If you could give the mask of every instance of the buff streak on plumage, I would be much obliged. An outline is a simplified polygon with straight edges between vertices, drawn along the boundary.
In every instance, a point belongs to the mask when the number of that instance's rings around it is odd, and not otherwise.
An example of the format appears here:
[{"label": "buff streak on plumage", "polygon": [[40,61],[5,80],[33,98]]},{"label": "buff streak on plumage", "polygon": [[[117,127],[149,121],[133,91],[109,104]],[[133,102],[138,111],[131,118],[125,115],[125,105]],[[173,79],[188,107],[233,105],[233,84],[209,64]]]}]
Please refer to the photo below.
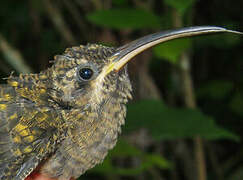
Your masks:
[{"label": "buff streak on plumage", "polygon": [[7,79],[7,84],[0,85],[0,179],[9,180],[23,180],[38,167],[39,171],[46,176],[66,180],[72,177],[77,178],[87,170],[102,162],[109,150],[115,146],[118,136],[125,121],[126,111],[126,104],[131,97],[132,88],[127,74],[126,63],[134,56],[150,47],[163,42],[178,38],[203,34],[223,32],[241,33],[218,27],[205,26],[203,27],[192,27],[152,34],[139,39],[119,48],[106,47],[101,45],[91,44],[66,49],[64,54],[55,56],[54,64],[48,69],[37,74],[21,74],[17,77],[11,76]]}]

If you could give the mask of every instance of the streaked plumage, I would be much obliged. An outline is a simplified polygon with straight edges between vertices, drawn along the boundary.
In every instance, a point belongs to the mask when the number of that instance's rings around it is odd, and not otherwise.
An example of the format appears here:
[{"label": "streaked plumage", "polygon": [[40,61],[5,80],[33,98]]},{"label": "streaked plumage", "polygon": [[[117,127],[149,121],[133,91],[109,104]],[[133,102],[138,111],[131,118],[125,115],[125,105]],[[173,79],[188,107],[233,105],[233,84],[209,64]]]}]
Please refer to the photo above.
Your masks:
[{"label": "streaked plumage", "polygon": [[211,33],[227,32],[241,34],[240,32],[233,31],[218,27],[208,26],[191,27],[175,30],[156,33],[141,38],[117,49],[94,44],[70,48],[66,50],[64,54],[56,56],[54,63],[50,68],[38,74],[21,74],[17,77],[11,76],[9,77],[6,85],[0,85],[0,179],[9,180],[21,180],[25,178],[38,166],[38,170],[43,174],[50,177],[55,177],[61,180],[66,180],[72,177],[76,178],[82,174],[87,170],[102,162],[109,149],[114,148],[118,135],[121,131],[121,126],[124,122],[126,111],[125,105],[131,96],[131,86],[125,65],[130,59],[139,53],[157,44],[174,39],[190,36]]},{"label": "streaked plumage", "polygon": [[[114,146],[117,140],[117,136],[124,121],[126,111],[125,104],[130,96],[131,86],[126,72],[126,68],[118,73],[111,73],[103,79],[98,81],[96,79],[106,64],[109,63],[107,57],[114,52],[114,48],[109,48],[93,44],[85,46],[75,47],[66,50],[64,54],[56,56],[54,63],[49,69],[38,74],[22,75],[18,77],[9,77],[7,85],[2,85],[0,91],[0,131],[1,135],[0,140],[0,175],[1,179],[23,179],[40,163],[42,163],[41,172],[51,177],[58,177],[61,179],[67,179],[71,177],[78,177],[87,170],[103,160],[108,150]],[[94,74],[91,80],[86,81],[82,80],[78,76],[79,68],[88,67],[94,70]]]}]

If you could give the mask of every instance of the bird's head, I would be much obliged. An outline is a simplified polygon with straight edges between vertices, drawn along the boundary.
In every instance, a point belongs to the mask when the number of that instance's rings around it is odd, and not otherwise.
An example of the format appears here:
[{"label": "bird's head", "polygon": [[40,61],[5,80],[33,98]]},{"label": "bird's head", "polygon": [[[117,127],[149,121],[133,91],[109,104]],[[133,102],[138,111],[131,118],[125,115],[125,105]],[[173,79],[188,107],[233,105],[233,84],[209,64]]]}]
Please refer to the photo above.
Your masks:
[{"label": "bird's head", "polygon": [[51,96],[52,99],[61,106],[71,109],[72,108],[78,108],[88,106],[95,108],[100,107],[100,105],[107,102],[111,98],[118,98],[118,96],[121,103],[126,103],[128,98],[131,97],[131,85],[128,76],[126,67],[122,68],[117,71],[113,67],[114,62],[112,58],[117,49],[95,44],[87,44],[89,45],[67,48],[63,55],[59,55],[55,56],[55,60],[53,66],[49,70],[51,78],[49,83]]},{"label": "bird's head", "polygon": [[111,48],[93,44],[77,47],[67,49],[64,54],[60,56],[56,56],[56,60],[53,66],[52,83],[53,89],[56,90],[53,97],[61,102],[61,104],[67,104],[71,107],[78,107],[83,106],[83,103],[93,105],[93,107],[98,106],[113,97],[120,98],[125,104],[130,96],[131,87],[125,66],[134,56],[155,45],[166,41],[189,36],[193,36],[210,33],[227,32],[239,33],[237,32],[218,27],[204,26],[200,27],[192,27],[169,31],[160,32],[143,37],[125,45],[119,48]]},{"label": "bird's head", "polygon": [[126,103],[128,98],[131,97],[131,85],[127,74],[126,65],[133,57],[147,49],[160,43],[179,38],[204,34],[223,32],[239,33],[240,32],[233,31],[218,27],[208,26],[200,26],[198,27],[191,27],[168,31],[165,31],[145,36],[121,47],[117,48],[112,48],[94,44],[90,44],[83,46],[68,48],[63,55],[57,55],[51,68],[36,75],[22,75],[19,77],[9,77],[9,85],[20,88],[19,93],[23,96],[29,98],[34,101],[38,101],[42,96],[41,94],[50,101],[59,106],[66,109],[72,109],[70,108],[80,109],[80,107],[89,106],[93,108],[102,107],[100,106],[112,98],[116,99],[121,103]]}]

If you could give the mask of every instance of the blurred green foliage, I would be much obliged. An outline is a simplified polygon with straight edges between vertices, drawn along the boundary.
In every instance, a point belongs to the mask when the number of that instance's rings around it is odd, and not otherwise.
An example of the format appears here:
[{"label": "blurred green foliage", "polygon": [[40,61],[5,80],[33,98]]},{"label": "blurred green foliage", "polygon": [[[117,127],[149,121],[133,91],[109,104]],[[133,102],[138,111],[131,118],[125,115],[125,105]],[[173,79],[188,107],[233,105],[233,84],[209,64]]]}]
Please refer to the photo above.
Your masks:
[{"label": "blurred green foliage", "polygon": [[184,38],[185,39],[180,39],[171,41],[164,44],[161,44],[152,49],[154,50],[154,53],[157,57],[162,59],[165,60],[169,61],[171,63],[175,64],[178,62],[179,58],[184,51],[189,49],[192,45],[192,43],[190,39]]},{"label": "blurred green foliage", "polygon": [[[119,141],[114,149],[110,151],[110,152],[104,162],[100,165],[94,168],[92,171],[99,173],[105,173],[109,174],[123,175],[127,176],[128,175],[132,176],[140,174],[143,172],[155,167],[162,169],[171,169],[172,167],[171,163],[164,159],[161,155],[153,153],[145,153],[133,146],[128,143],[124,140],[119,140]],[[140,161],[138,167],[129,168],[115,167],[112,162],[113,159],[118,158],[130,158],[128,157],[132,158],[137,157]]]},{"label": "blurred green foliage", "polygon": [[195,2],[195,0],[165,0],[164,3],[169,6],[176,9],[182,17],[186,12],[187,12],[190,7],[192,7]]},{"label": "blurred green foliage", "polygon": [[222,99],[229,95],[229,93],[233,91],[233,83],[229,81],[221,80],[214,80],[207,82],[207,84],[203,85],[198,89],[197,93],[197,97],[199,98],[203,98],[207,97],[208,98],[212,98],[218,100]]},{"label": "blurred green foliage", "polygon": [[160,101],[150,100],[144,100],[128,106],[128,111],[126,129],[128,131],[133,131],[139,128],[147,128],[155,140],[168,140],[178,138],[192,138],[198,136],[208,139],[212,140],[225,138],[233,140],[239,140],[239,137],[217,126],[212,118],[207,116],[196,110],[181,108],[180,109],[168,107]]},{"label": "blurred green foliage", "polygon": [[104,10],[96,11],[92,13],[87,15],[87,19],[92,23],[93,23],[102,27],[105,27],[117,29],[131,29],[152,28],[159,28],[160,26],[160,19],[156,15],[151,12],[145,10],[139,9],[129,9],[126,8],[122,9],[116,9]]},{"label": "blurred green foliage", "polygon": [[240,93],[236,93],[232,98],[232,99],[229,105],[230,105],[230,107],[234,113],[239,114],[237,115],[243,116],[243,110],[242,112],[243,102],[243,95]]},{"label": "blurred green foliage", "polygon": [[[144,57],[140,55],[138,61],[134,60],[129,68],[134,88],[135,100],[128,105],[128,112],[126,125],[123,129],[124,135],[102,164],[85,174],[80,179],[167,179],[175,180],[189,179],[195,170],[192,139],[199,136],[205,140],[205,157],[207,161],[208,179],[227,179],[231,180],[242,179],[243,146],[241,142],[243,135],[242,127],[243,105],[243,55],[242,51],[243,45],[241,36],[229,34],[221,34],[190,39],[180,39],[156,46],[151,53]],[[0,74],[2,78],[8,76],[12,70],[21,71],[11,63],[11,59],[20,63],[25,59],[24,64],[37,73],[49,66],[49,61],[53,59],[53,55],[62,53],[66,47],[91,42],[102,42],[106,44],[121,44],[141,36],[177,26],[178,22],[175,14],[179,14],[181,21],[181,25],[219,25],[237,30],[242,30],[243,24],[242,6],[243,2],[239,0],[232,2],[225,0],[202,1],[188,0],[111,0],[101,1],[97,0],[87,1],[77,0],[69,1],[67,6],[66,0],[52,1],[48,0],[40,1],[23,1],[14,0],[1,2],[0,11],[0,33],[9,45],[8,52],[1,46],[4,41],[0,40]],[[189,51],[191,61],[191,75],[193,80],[198,109],[185,108],[182,95],[182,84],[178,72],[181,55]],[[141,73],[147,73],[155,81],[154,85],[162,95],[163,99],[150,100],[144,99],[139,90],[145,88],[145,82],[138,80]],[[136,136],[142,127],[149,133],[144,137]],[[65,22],[62,30],[52,22],[60,23],[60,21]],[[63,37],[71,32],[71,37],[75,37],[76,42]],[[135,140],[131,140],[131,136],[135,136]],[[147,60],[153,62],[143,63]],[[52,17],[59,17],[59,20]],[[19,53],[21,57],[15,55]],[[145,63],[146,67],[142,67]]]}]

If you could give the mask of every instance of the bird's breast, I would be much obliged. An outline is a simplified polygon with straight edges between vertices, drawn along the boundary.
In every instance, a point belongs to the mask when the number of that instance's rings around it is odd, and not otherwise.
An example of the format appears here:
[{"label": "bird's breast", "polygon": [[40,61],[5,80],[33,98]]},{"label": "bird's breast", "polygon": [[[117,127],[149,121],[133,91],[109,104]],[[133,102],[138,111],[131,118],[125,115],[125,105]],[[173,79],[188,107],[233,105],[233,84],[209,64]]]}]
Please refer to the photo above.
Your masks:
[{"label": "bird's breast", "polygon": [[115,99],[109,101],[109,103],[103,104],[102,111],[99,111],[99,113],[93,112],[88,113],[76,126],[75,129],[69,131],[66,139],[62,143],[60,147],[57,151],[47,162],[42,169],[43,172],[53,177],[58,177],[62,179],[73,177],[77,178],[87,170],[93,167],[97,164],[102,162],[110,149],[114,147],[117,141],[118,135],[121,131],[121,125],[123,125],[126,113],[126,106]]}]

